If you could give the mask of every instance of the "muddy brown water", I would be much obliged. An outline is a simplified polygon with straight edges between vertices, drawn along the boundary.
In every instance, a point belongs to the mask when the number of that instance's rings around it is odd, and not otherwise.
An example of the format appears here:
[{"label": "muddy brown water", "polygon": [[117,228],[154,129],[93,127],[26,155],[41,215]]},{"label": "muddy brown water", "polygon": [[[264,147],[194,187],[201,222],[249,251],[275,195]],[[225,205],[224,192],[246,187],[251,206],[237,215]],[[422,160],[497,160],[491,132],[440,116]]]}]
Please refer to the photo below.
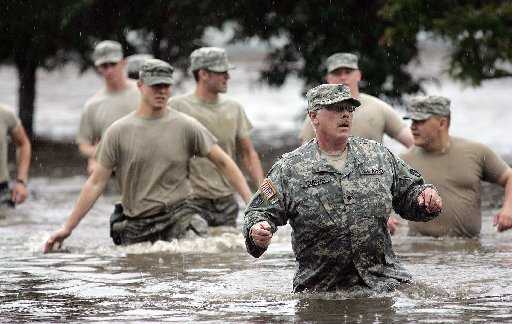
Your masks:
[{"label": "muddy brown water", "polygon": [[[219,228],[212,231],[209,238],[118,247],[114,246],[108,236],[108,216],[117,197],[113,192],[103,196],[67,241],[61,251],[45,255],[41,253],[42,244],[51,232],[64,222],[85,180],[81,159],[69,151],[56,149],[56,144],[47,143],[46,149],[54,158],[41,154],[35,163],[41,163],[41,173],[36,166],[30,183],[31,199],[0,219],[0,320],[7,322],[176,322],[243,323],[290,322],[305,323],[323,322],[352,323],[422,322],[427,323],[512,322],[512,232],[498,234],[492,226],[492,218],[500,204],[502,191],[494,186],[484,186],[483,229],[480,239],[441,239],[408,237],[404,225],[393,239],[395,250],[414,277],[414,282],[393,293],[366,297],[345,295],[341,293],[323,294],[293,294],[291,283],[295,267],[290,241],[290,227],[279,229],[266,255],[257,260],[246,254],[242,237],[237,229]],[[272,149],[267,152],[271,160],[280,151]],[[58,157],[59,163],[47,165]]]}]

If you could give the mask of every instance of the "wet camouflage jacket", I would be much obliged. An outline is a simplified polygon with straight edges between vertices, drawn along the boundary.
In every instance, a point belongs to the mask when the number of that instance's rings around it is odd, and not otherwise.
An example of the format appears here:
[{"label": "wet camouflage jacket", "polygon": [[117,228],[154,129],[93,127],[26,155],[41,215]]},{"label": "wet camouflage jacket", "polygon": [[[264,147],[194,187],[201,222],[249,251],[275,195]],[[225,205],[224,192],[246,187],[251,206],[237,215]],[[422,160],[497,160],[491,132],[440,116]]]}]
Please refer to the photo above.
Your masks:
[{"label": "wet camouflage jacket", "polygon": [[292,228],[292,245],[298,267],[294,280],[294,291],[310,290],[317,291],[329,291],[339,289],[348,289],[358,286],[368,287],[375,291],[384,291],[392,289],[402,282],[410,280],[410,276],[400,263],[392,250],[391,239],[387,229],[387,220],[392,209],[404,218],[414,221],[428,221],[439,214],[429,214],[417,204],[417,196],[429,185],[425,185],[421,175],[379,143],[356,137],[349,137],[347,162],[341,173],[321,158],[315,139],[292,152],[285,154],[271,169],[266,180],[252,199],[245,212],[243,231],[248,252],[255,257],[262,255],[265,250],[255,245],[249,234],[250,229],[256,222],[269,221],[274,233],[277,227],[289,222]]}]

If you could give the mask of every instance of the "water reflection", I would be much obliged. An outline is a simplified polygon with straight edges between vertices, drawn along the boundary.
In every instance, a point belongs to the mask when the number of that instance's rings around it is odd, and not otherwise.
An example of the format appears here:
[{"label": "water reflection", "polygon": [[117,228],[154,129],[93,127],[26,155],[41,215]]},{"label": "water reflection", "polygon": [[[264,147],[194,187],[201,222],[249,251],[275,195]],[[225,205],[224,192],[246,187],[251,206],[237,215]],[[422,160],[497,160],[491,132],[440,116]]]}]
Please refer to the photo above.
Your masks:
[{"label": "water reflection", "polygon": [[300,298],[295,307],[296,313],[296,320],[300,321],[309,322],[363,323],[379,323],[392,321],[395,315],[393,306],[395,302],[392,297],[373,298],[335,299],[317,298],[313,297],[301,299]]}]

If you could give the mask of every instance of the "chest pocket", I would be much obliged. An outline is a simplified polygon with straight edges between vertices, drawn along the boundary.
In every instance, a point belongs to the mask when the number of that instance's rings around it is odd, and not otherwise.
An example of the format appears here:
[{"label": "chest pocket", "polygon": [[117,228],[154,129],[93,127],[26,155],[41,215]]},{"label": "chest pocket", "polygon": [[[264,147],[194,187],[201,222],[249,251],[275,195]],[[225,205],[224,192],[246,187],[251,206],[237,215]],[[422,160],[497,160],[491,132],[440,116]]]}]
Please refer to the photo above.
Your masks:
[{"label": "chest pocket", "polygon": [[383,170],[378,168],[373,168],[369,169],[361,169],[353,173],[348,180],[344,180],[342,184],[344,191],[343,202],[346,207],[351,213],[358,214],[363,217],[380,217],[387,218],[392,210],[391,179],[388,178]]},{"label": "chest pocket", "polygon": [[297,215],[296,222],[301,223],[308,228],[320,230],[326,230],[335,226],[335,211],[342,201],[340,188],[336,181],[335,177],[328,175],[322,175],[303,180],[301,184],[301,188],[302,193],[298,195],[297,204]]}]

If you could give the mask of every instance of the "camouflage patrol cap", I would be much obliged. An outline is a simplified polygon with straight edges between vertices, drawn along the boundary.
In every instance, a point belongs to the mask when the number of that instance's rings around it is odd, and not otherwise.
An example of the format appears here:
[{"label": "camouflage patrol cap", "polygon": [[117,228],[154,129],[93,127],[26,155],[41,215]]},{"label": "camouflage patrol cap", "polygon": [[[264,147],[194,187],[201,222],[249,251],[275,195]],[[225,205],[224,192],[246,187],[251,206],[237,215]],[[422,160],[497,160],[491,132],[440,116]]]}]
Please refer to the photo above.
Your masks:
[{"label": "camouflage patrol cap", "polygon": [[215,47],[203,47],[193,51],[190,56],[190,70],[195,71],[199,69],[204,69],[215,72],[225,72],[229,70],[236,68],[229,63],[225,50],[221,48]]},{"label": "camouflage patrol cap", "polygon": [[146,59],[152,59],[153,57],[152,55],[146,54],[133,54],[135,55],[131,55],[126,58],[127,62],[126,68],[128,76],[133,79],[138,79],[139,77],[139,73],[142,66]]},{"label": "camouflage patrol cap", "polygon": [[420,96],[411,99],[407,106],[407,112],[403,118],[406,119],[420,120],[424,120],[434,115],[441,116],[450,116],[450,101],[448,98],[440,96]]},{"label": "camouflage patrol cap", "polygon": [[355,54],[349,53],[335,53],[328,57],[326,61],[327,73],[330,73],[335,70],[343,67],[353,69],[358,69],[358,58]]},{"label": "camouflage patrol cap", "polygon": [[139,79],[145,84],[149,86],[159,84],[165,84],[172,85],[173,83],[172,77],[174,69],[170,64],[161,60],[157,59],[146,59],[140,70],[140,75]]},{"label": "camouflage patrol cap", "polygon": [[98,66],[105,63],[116,63],[120,62],[123,58],[123,52],[121,44],[115,41],[107,40],[102,41],[95,46],[92,56],[95,66]]},{"label": "camouflage patrol cap", "polygon": [[345,85],[341,84],[323,84],[309,90],[306,95],[308,102],[308,112],[312,112],[323,108],[328,105],[334,104],[340,102],[346,102],[356,107],[360,107],[360,102],[356,99],[352,97],[349,87]]}]

